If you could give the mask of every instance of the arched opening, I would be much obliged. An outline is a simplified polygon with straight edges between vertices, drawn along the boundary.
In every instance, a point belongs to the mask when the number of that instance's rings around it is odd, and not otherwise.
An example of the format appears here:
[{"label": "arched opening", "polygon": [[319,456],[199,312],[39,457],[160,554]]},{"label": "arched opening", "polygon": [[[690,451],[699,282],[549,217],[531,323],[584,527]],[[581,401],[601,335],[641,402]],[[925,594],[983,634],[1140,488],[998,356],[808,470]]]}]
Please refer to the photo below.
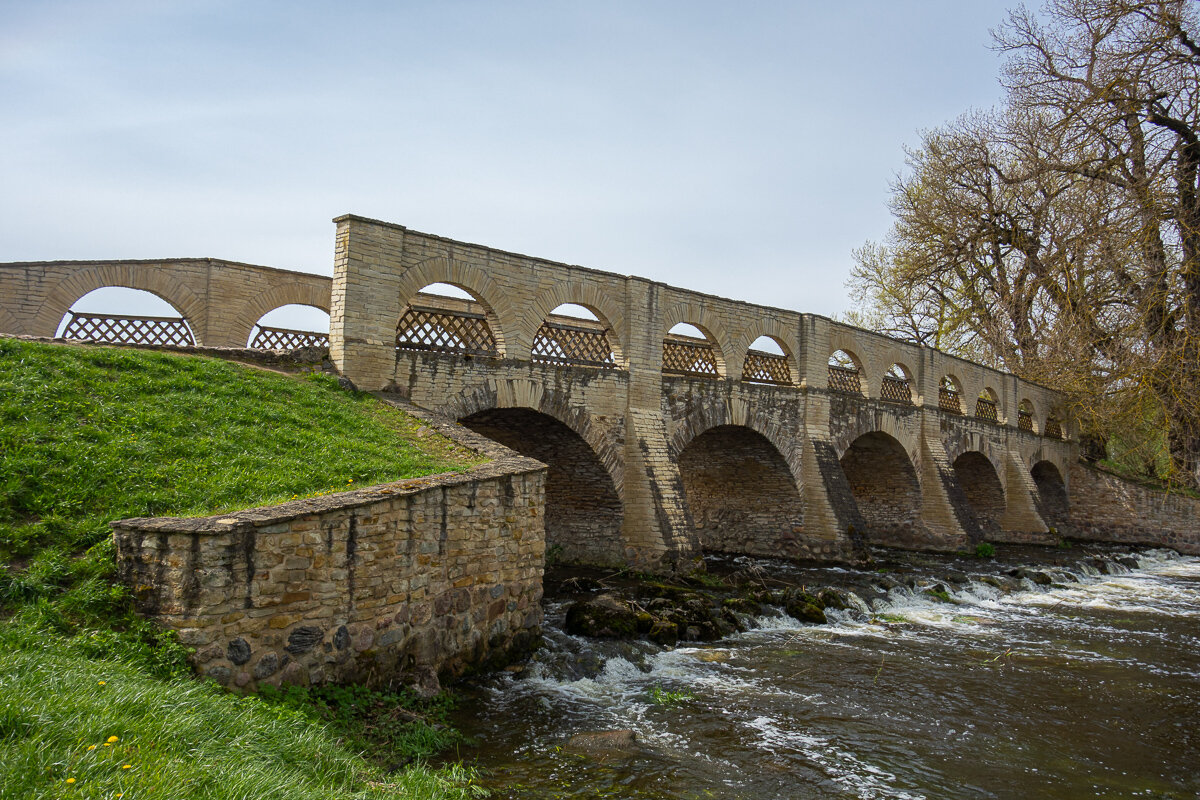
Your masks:
[{"label": "arched opening", "polygon": [[1003,515],[1006,506],[1003,486],[990,460],[983,454],[977,451],[970,451],[962,454],[954,460],[953,467],[957,480],[978,520],[985,535],[1001,530],[999,522]]},{"label": "arched opening", "polygon": [[465,287],[442,283],[434,283],[426,286],[410,299],[403,311],[397,325],[396,349],[400,351],[434,352],[474,356],[498,357],[501,353],[497,320],[494,313],[484,301]]},{"label": "arched opening", "polygon": [[997,393],[993,389],[985,387],[981,392],[976,401],[975,408],[975,418],[998,423],[1000,419],[998,397]]},{"label": "arched opening", "polygon": [[118,344],[142,344],[184,346],[196,345],[196,339],[187,320],[170,302],[152,292],[124,287],[109,286],[93,290],[75,301],[59,323],[55,335],[60,338],[81,341],[94,341]]},{"label": "arched opening", "polygon": [[1038,509],[1046,523],[1062,532],[1069,526],[1069,502],[1064,480],[1058,468],[1051,461],[1040,461],[1030,470],[1038,493]]},{"label": "arched opening", "polygon": [[614,334],[610,326],[592,309],[583,305],[564,303],[552,310],[542,323],[535,336],[530,356],[535,363],[589,367],[606,369],[616,367],[616,355],[613,348]]},{"label": "arched opening", "polygon": [[803,502],[787,461],[767,438],[747,427],[722,424],[695,437],[680,453],[678,463],[688,508],[704,549],[716,551],[773,556],[793,555],[803,524]]},{"label": "arched opening", "polygon": [[257,320],[249,335],[248,346],[253,349],[276,350],[289,350],[312,346],[328,346],[330,316],[327,311],[313,306],[297,304],[287,304],[271,310]]},{"label": "arched opening", "polygon": [[1027,398],[1020,401],[1018,409],[1018,428],[1023,431],[1035,433],[1034,410],[1032,404]]},{"label": "arched opening", "polygon": [[749,382],[782,385],[789,385],[793,383],[788,356],[781,342],[773,337],[764,335],[757,338],[749,347],[743,367],[742,380]]},{"label": "arched opening", "polygon": [[828,363],[828,388],[832,391],[862,396],[863,392],[863,372],[860,361],[856,355],[844,349],[840,349],[831,354]]},{"label": "arched opening", "polygon": [[621,532],[623,513],[622,505],[611,476],[590,445],[574,430],[551,416],[526,408],[507,408],[482,411],[460,419],[461,424],[518,452],[548,465],[545,493],[545,525],[548,554],[563,562],[611,566],[621,566],[624,562]]},{"label": "arched opening", "polygon": [[863,532],[871,544],[910,547],[919,540],[920,488],[915,469],[906,451],[899,441],[885,433],[878,431],[862,435],[852,443],[841,459],[841,465],[859,512],[868,527]]},{"label": "arched opening", "polygon": [[700,327],[689,323],[678,323],[671,328],[664,340],[663,347],[663,362],[662,371],[666,373],[691,377],[716,378],[721,376],[722,366],[720,354],[714,339]]},{"label": "arched opening", "polygon": [[912,381],[911,372],[903,365],[896,363],[891,365],[884,376],[881,391],[881,399],[888,401],[909,405],[913,405]]},{"label": "arched opening", "polygon": [[1065,432],[1059,417],[1052,413],[1047,418],[1044,429],[1044,435],[1051,438],[1060,439],[1066,439]]},{"label": "arched opening", "polygon": [[961,397],[962,393],[961,384],[954,375],[947,375],[942,378],[939,387],[939,408],[948,413],[961,415],[963,411]]}]

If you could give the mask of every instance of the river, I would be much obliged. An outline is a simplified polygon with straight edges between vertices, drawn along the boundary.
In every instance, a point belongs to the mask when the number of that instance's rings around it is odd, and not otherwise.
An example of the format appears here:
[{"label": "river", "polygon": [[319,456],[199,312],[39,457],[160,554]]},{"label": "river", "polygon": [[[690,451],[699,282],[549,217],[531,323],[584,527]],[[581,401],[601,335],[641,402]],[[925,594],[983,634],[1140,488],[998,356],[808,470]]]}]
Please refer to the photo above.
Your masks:
[{"label": "river", "polygon": [[[778,562],[717,558],[713,570],[761,569],[798,583],[876,587],[856,610],[835,613],[829,625],[805,625],[770,609],[753,622],[759,627],[716,642],[683,644],[670,650],[650,643],[589,640],[561,633],[566,597],[547,600],[546,646],[524,671],[487,677],[473,685],[456,722],[477,742],[457,755],[480,768],[484,783],[500,798],[937,798],[1200,798],[1200,560],[1164,551],[1142,552],[1098,569],[1078,552],[1047,567],[1046,558],[1021,551],[998,561],[892,554],[886,571],[804,568]],[[624,729],[636,733],[636,751],[582,754],[568,744],[577,733]],[[1000,589],[987,576],[1005,574],[1024,558],[1054,578],[1046,587],[1023,577]],[[940,583],[954,603],[941,602],[922,591]]]}]

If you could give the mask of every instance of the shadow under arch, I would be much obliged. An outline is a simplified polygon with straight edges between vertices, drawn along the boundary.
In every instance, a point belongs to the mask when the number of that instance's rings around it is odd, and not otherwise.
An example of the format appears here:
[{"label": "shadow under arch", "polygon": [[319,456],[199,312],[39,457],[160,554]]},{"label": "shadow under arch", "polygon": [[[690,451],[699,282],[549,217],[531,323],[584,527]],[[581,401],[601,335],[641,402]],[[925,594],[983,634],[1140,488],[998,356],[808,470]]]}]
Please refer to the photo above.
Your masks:
[{"label": "shadow under arch", "polygon": [[110,287],[118,287],[148,292],[168,303],[186,320],[197,345],[205,345],[208,334],[206,327],[209,310],[205,302],[166,270],[156,268],[154,264],[107,264],[89,268],[66,276],[50,291],[36,317],[32,334],[42,336],[53,337],[62,319],[76,302],[95,290]]},{"label": "shadow under arch", "polygon": [[921,503],[921,489],[915,467],[905,447],[895,438],[881,431],[874,431],[860,435],[852,441],[840,458],[840,464],[846,479],[853,502],[865,528],[862,533],[870,544],[919,549],[924,542],[923,527],[920,521]]},{"label": "shadow under arch", "polygon": [[720,425],[710,428],[691,439],[678,455],[677,461],[689,515],[703,550],[780,557],[803,557],[813,555],[803,540],[804,501],[791,467],[782,454],[764,435],[742,425]]},{"label": "shadow under arch", "polygon": [[1035,463],[1031,470],[1031,476],[1037,489],[1036,502],[1037,509],[1043,519],[1061,535],[1069,533],[1072,529],[1070,518],[1069,499],[1063,475],[1052,461],[1042,460]]},{"label": "shadow under arch", "polygon": [[956,479],[964,494],[968,505],[974,514],[984,537],[1000,532],[1000,521],[1006,509],[1006,499],[1003,485],[993,461],[985,454],[976,450],[969,450],[957,455],[952,464]]},{"label": "shadow under arch", "polygon": [[497,407],[472,413],[457,419],[460,424],[521,454],[545,463],[548,467],[545,488],[545,531],[547,548],[556,550],[558,559],[570,563],[620,567],[624,564],[623,503],[608,469],[588,442],[569,426],[548,414],[528,407]]},{"label": "shadow under arch", "polygon": [[624,455],[623,434],[623,420],[615,420],[607,426],[596,424],[587,410],[570,402],[569,396],[538,381],[518,380],[496,382],[488,380],[475,387],[465,389],[449,398],[434,410],[457,420],[488,410],[510,408],[528,408],[551,417],[564,425],[580,437],[592,450],[603,465],[619,497],[623,498]]}]

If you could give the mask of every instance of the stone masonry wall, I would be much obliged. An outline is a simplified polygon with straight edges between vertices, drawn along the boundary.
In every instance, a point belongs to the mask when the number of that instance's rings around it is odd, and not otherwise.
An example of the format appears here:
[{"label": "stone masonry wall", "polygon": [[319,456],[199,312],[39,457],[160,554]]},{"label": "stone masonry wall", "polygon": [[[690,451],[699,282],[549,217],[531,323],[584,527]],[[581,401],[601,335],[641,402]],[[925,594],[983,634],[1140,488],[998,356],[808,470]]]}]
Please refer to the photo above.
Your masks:
[{"label": "stone masonry wall", "polygon": [[1082,539],[1165,546],[1187,554],[1200,555],[1200,500],[1167,493],[1128,482],[1079,462],[1072,466],[1070,472],[1070,514],[1073,536]]},{"label": "stone masonry wall", "polygon": [[679,456],[679,465],[687,504],[704,550],[775,557],[819,558],[804,535],[804,504],[787,463],[766,438],[743,427],[726,425],[712,428],[691,441]]},{"label": "stone masonry wall", "polygon": [[432,476],[213,517],[128,519],[113,523],[120,578],[134,590],[139,609],[176,630],[182,642],[194,648],[196,669],[222,684],[249,691],[263,684],[311,684],[353,681],[382,686],[401,682],[434,688],[438,675],[455,676],[477,665],[497,665],[532,646],[540,632],[544,534],[545,467],[465,431],[459,437],[499,458],[463,473]]}]

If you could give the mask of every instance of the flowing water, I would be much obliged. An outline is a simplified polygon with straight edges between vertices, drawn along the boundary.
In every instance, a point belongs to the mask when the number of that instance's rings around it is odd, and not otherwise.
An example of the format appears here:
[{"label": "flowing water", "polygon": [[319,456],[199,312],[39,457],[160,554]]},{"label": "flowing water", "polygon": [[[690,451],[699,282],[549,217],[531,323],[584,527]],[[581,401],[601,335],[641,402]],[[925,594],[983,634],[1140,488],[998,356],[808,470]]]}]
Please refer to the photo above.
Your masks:
[{"label": "flowing water", "polygon": [[[522,673],[494,676],[477,685],[458,722],[478,743],[458,755],[480,767],[486,784],[501,798],[1200,798],[1200,560],[1157,551],[1139,554],[1121,574],[1104,574],[1085,564],[1047,569],[1055,584],[1043,587],[1022,579],[1016,591],[1002,591],[983,580],[983,562],[916,560],[893,585],[823,626],[804,625],[775,612],[757,619],[758,628],[717,642],[666,649],[646,642],[601,642],[562,634],[563,599],[548,602],[546,646]],[[576,734],[615,729],[635,731],[637,751],[581,754],[568,742]],[[874,573],[841,570],[804,570],[774,561],[757,566],[811,583],[818,574],[827,584],[866,585]],[[957,584],[943,583],[955,604],[939,602],[923,592],[951,567],[960,571]]]}]

